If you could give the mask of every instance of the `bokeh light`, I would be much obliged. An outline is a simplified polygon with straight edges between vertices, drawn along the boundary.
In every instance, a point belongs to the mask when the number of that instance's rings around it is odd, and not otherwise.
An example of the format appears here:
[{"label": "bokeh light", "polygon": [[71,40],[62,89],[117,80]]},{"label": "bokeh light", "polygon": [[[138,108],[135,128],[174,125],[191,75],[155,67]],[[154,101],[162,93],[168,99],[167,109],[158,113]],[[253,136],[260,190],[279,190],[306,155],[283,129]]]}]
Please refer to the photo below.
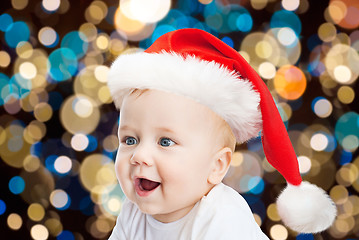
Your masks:
[{"label": "bokeh light", "polygon": [[2,200],[0,198],[0,215],[4,214],[4,213],[6,210],[6,203]]},{"label": "bokeh light", "polygon": [[29,218],[34,221],[40,221],[44,218],[45,214],[45,210],[42,205],[41,205],[37,203],[34,203],[30,205],[27,211]]},{"label": "bokeh light", "polygon": [[50,195],[50,201],[51,203],[55,208],[63,210],[68,208],[70,204],[70,199],[67,193],[64,191],[60,189],[55,189]]},{"label": "bokeh light", "polygon": [[37,225],[32,226],[30,232],[32,238],[36,240],[44,240],[48,239],[49,235],[49,233],[47,229],[44,225],[39,224],[35,224]]},{"label": "bokeh light", "polygon": [[43,27],[39,32],[38,34],[38,38],[41,43],[45,46],[50,48],[56,46],[59,40],[59,36],[58,35],[54,29],[50,27]]},{"label": "bokeh light", "polygon": [[288,65],[281,67],[277,72],[275,77],[274,78],[274,83],[275,89],[280,96],[286,99],[291,100],[295,100],[302,96],[305,90],[307,85],[306,78],[303,72],[298,68],[294,66]]},{"label": "bokeh light", "polygon": [[134,20],[140,21],[144,23],[152,23],[157,22],[166,16],[170,9],[171,5],[171,0],[150,0],[146,1],[134,0],[120,0],[120,5],[122,13],[127,17]]},{"label": "bokeh light", "polygon": [[329,14],[332,21],[341,27],[349,29],[354,29],[358,27],[359,25],[359,19],[356,17],[359,12],[359,2],[354,0],[333,0],[329,2],[328,10]]},{"label": "bokeh light", "polygon": [[278,240],[283,240],[287,239],[288,235],[288,231],[284,226],[280,224],[275,224],[277,225],[273,225],[270,230],[270,235],[273,239]]},{"label": "bokeh light", "polygon": [[28,26],[25,22],[19,21],[17,22],[11,23],[10,25],[6,27],[5,38],[6,41],[9,47],[15,48],[20,42],[24,41],[28,41],[30,37],[30,30]]},{"label": "bokeh light", "polygon": [[61,174],[65,174],[67,173],[71,170],[72,166],[72,162],[70,158],[66,156],[60,156],[55,160],[54,165],[54,167],[57,172]]},{"label": "bokeh light", "polygon": [[9,182],[9,187],[10,191],[14,194],[19,194],[23,192],[25,188],[25,181],[19,176],[14,176]]},{"label": "bokeh light", "polygon": [[21,217],[19,217],[21,216],[15,213],[11,213],[11,215],[10,213],[7,219],[7,225],[8,225],[10,229],[15,230],[16,230],[20,229],[23,223],[23,221]]},{"label": "bokeh light", "polygon": [[58,49],[57,49],[49,55],[48,62],[49,73],[52,78],[57,81],[62,81],[70,79],[75,73],[77,70],[78,63],[77,61],[77,57],[73,51],[71,49],[67,48],[60,48]]},{"label": "bokeh light", "polygon": [[77,151],[82,151],[86,149],[89,145],[89,140],[87,136],[83,134],[79,133],[77,134],[75,134],[71,139],[71,144],[72,148],[76,150]]}]

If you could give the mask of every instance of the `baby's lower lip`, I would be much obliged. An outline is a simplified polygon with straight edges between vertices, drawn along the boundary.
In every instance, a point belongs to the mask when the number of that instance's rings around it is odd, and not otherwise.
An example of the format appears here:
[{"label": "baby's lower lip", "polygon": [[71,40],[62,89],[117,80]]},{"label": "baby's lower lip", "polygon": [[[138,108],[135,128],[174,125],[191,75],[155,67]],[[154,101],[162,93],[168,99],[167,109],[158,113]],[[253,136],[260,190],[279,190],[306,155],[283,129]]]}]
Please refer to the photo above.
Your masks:
[{"label": "baby's lower lip", "polygon": [[138,196],[142,197],[146,197],[148,196],[155,191],[158,187],[154,188],[154,189],[149,191],[142,189],[140,182],[141,180],[140,178],[136,178],[134,182],[135,190]]}]

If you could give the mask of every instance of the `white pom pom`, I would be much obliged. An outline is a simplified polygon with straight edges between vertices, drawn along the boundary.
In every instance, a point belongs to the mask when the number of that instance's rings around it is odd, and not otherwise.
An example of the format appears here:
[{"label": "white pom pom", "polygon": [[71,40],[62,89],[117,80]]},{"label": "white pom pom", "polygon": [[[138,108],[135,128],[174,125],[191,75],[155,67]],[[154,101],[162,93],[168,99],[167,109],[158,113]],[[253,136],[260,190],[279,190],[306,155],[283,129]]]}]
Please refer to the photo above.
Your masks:
[{"label": "white pom pom", "polygon": [[298,186],[288,184],[288,185],[279,196],[277,200],[277,206],[278,212],[284,224],[293,230],[302,233],[315,233],[323,231],[332,225],[337,212],[336,206],[324,190],[314,185],[307,182],[303,182]]}]

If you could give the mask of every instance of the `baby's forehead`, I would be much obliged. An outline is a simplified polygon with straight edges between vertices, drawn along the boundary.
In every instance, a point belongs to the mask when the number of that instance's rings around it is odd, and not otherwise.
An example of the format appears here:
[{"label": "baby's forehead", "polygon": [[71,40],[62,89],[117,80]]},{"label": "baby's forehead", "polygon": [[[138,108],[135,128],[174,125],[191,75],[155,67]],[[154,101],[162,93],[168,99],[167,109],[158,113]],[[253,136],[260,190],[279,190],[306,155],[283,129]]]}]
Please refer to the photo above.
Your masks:
[{"label": "baby's forehead", "polygon": [[224,120],[210,108],[203,104],[198,102],[190,97],[184,96],[178,94],[160,90],[152,89],[132,89],[125,97],[121,109],[125,107],[130,108],[135,105],[142,104],[147,105],[152,104],[156,104],[155,107],[158,110],[164,110],[162,111],[153,111],[152,115],[157,115],[161,114],[165,115],[170,114],[184,116],[193,120],[202,119],[206,124],[221,125]]}]

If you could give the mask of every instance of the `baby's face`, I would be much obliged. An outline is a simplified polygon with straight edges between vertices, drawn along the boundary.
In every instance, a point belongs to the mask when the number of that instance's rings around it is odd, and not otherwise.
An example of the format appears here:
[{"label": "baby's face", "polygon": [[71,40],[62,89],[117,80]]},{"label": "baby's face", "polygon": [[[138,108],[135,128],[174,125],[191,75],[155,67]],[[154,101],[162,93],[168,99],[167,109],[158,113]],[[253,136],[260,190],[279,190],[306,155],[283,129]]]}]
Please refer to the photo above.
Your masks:
[{"label": "baby's face", "polygon": [[134,93],[124,98],[120,113],[119,137],[120,143],[116,159],[116,173],[122,188],[127,198],[136,204],[142,212],[152,215],[156,219],[163,222],[172,222],[186,215],[201,197],[206,195],[213,186],[208,180],[213,164],[214,155],[220,149],[213,133],[214,123],[211,118],[213,113],[206,107],[188,98],[157,90],[149,90],[140,94]]}]

